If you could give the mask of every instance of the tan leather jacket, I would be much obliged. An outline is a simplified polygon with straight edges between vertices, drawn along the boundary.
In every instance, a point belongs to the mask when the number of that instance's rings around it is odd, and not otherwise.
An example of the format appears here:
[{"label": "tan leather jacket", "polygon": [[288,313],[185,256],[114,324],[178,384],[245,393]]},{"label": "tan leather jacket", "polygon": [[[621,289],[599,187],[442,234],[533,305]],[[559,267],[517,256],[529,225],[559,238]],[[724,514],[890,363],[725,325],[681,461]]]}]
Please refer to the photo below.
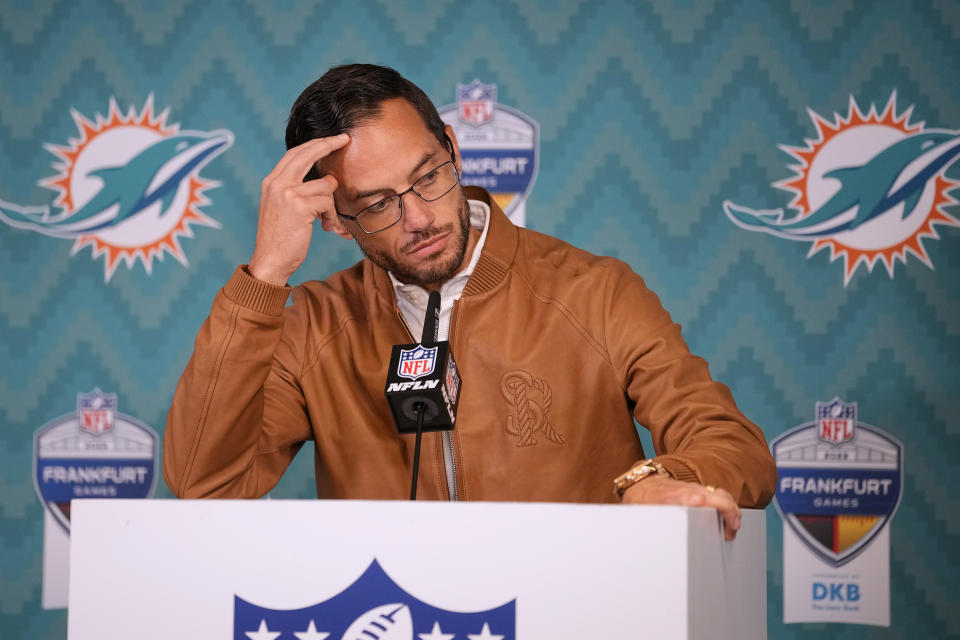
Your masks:
[{"label": "tan leather jacket", "polygon": [[[710,379],[706,362],[690,354],[679,329],[638,275],[619,260],[591,255],[556,239],[512,225],[485,191],[468,187],[468,197],[488,202],[491,212],[488,236],[478,263],[451,317],[450,340],[464,382],[453,443],[458,496],[468,500],[614,502],[612,480],[644,456],[633,420],[650,429],[659,460],[676,478],[724,487],[744,506],[765,506],[774,491],[777,473],[761,431],[740,413],[726,387]],[[176,391],[165,431],[163,470],[170,489],[179,497],[257,497],[272,489],[304,441],[314,440],[318,497],[398,499],[408,497],[414,437],[397,435],[383,393],[392,345],[413,342],[400,318],[388,274],[366,260],[323,281],[308,282],[293,288],[293,306],[284,308],[290,289],[259,282],[240,267],[216,297]],[[424,435],[418,493],[424,499],[448,499],[439,433]]]}]

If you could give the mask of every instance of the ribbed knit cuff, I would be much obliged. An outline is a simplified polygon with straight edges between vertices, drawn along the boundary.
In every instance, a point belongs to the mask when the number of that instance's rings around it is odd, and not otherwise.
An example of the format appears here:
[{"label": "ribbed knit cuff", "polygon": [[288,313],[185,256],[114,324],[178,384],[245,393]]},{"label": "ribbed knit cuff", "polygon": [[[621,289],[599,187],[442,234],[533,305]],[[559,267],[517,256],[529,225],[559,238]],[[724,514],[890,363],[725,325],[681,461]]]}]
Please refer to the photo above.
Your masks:
[{"label": "ribbed knit cuff", "polygon": [[663,468],[671,474],[674,479],[687,482],[699,483],[699,479],[696,473],[687,465],[676,458],[667,455],[657,457],[652,460],[661,464]]},{"label": "ribbed knit cuff", "polygon": [[240,265],[235,271],[224,288],[224,292],[230,300],[242,306],[266,315],[275,316],[281,316],[292,287],[274,285],[257,279],[250,275],[247,269],[247,265]]}]

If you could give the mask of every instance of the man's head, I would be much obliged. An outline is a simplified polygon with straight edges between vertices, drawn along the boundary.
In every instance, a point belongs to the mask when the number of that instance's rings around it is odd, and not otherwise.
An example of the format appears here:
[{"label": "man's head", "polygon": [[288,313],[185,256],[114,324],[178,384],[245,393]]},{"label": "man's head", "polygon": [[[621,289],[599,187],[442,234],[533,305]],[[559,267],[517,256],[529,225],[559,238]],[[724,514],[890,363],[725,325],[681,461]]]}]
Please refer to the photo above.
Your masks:
[{"label": "man's head", "polygon": [[[459,151],[452,129],[444,125],[432,103],[423,91],[391,69],[366,64],[335,67],[305,90],[293,105],[286,133],[286,147],[291,148],[312,139],[350,133],[350,142],[311,170],[306,179],[313,179],[325,174],[333,175],[339,184],[335,196],[338,213],[353,216],[382,199],[405,191],[421,177],[451,159],[459,172]],[[342,217],[333,230],[345,237],[353,237],[367,257],[405,282],[435,288],[458,271],[473,243],[469,231],[469,212],[462,188],[458,185],[448,193],[434,202],[425,202],[412,192],[402,196],[402,218],[391,227],[373,234],[365,233],[355,221]]]},{"label": "man's head", "polygon": [[[303,91],[292,106],[286,129],[285,142],[288,149],[313,139],[335,136],[341,133],[350,133],[379,115],[381,103],[396,98],[403,98],[417,111],[426,127],[441,144],[445,144],[445,126],[429,97],[418,87],[391,68],[369,64],[352,64],[333,67]],[[319,178],[315,170],[307,175],[307,179]]]}]

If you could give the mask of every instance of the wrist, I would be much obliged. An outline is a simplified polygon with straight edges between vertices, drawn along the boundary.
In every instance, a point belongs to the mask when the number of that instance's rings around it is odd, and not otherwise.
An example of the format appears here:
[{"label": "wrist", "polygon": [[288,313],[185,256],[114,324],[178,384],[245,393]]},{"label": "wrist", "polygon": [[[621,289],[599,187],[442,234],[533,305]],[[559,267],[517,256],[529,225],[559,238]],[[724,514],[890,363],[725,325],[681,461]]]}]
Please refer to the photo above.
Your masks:
[{"label": "wrist", "polygon": [[658,462],[652,459],[648,459],[637,462],[626,472],[614,480],[614,492],[618,499],[622,501],[626,492],[627,491],[639,485],[651,482],[655,476],[661,479],[671,479],[672,475]]},{"label": "wrist", "polygon": [[248,265],[241,265],[236,270],[222,290],[229,300],[243,307],[271,316],[281,316],[290,293],[290,287],[284,286],[277,286],[251,276]]},{"label": "wrist", "polygon": [[255,255],[248,264],[247,270],[250,275],[258,280],[277,286],[285,286],[292,273],[287,271],[271,267],[258,260]]}]

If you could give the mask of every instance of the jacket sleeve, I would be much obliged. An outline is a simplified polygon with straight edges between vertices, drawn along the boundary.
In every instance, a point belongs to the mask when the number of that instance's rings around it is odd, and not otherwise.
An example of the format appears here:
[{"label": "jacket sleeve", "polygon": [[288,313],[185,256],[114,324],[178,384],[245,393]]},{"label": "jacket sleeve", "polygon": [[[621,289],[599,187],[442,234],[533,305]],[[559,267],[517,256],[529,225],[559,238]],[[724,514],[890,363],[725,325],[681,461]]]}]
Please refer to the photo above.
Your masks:
[{"label": "jacket sleeve", "polygon": [[617,263],[608,285],[605,325],[607,349],[634,407],[635,419],[650,431],[658,461],[677,479],[725,488],[743,507],[764,507],[772,499],[777,479],[776,467],[761,430],[740,412],[728,388],[710,377],[706,361],[690,353],[678,325],[673,322],[656,295],[646,287],[642,279],[622,263]]},{"label": "jacket sleeve", "polygon": [[312,432],[299,382],[302,342],[296,337],[298,321],[285,317],[284,306],[291,289],[257,281],[240,266],[216,297],[210,314],[197,336],[194,351],[178,384],[166,424],[163,447],[163,473],[171,492],[182,498],[212,497],[249,498],[262,496],[274,486],[305,440],[310,439]]}]

